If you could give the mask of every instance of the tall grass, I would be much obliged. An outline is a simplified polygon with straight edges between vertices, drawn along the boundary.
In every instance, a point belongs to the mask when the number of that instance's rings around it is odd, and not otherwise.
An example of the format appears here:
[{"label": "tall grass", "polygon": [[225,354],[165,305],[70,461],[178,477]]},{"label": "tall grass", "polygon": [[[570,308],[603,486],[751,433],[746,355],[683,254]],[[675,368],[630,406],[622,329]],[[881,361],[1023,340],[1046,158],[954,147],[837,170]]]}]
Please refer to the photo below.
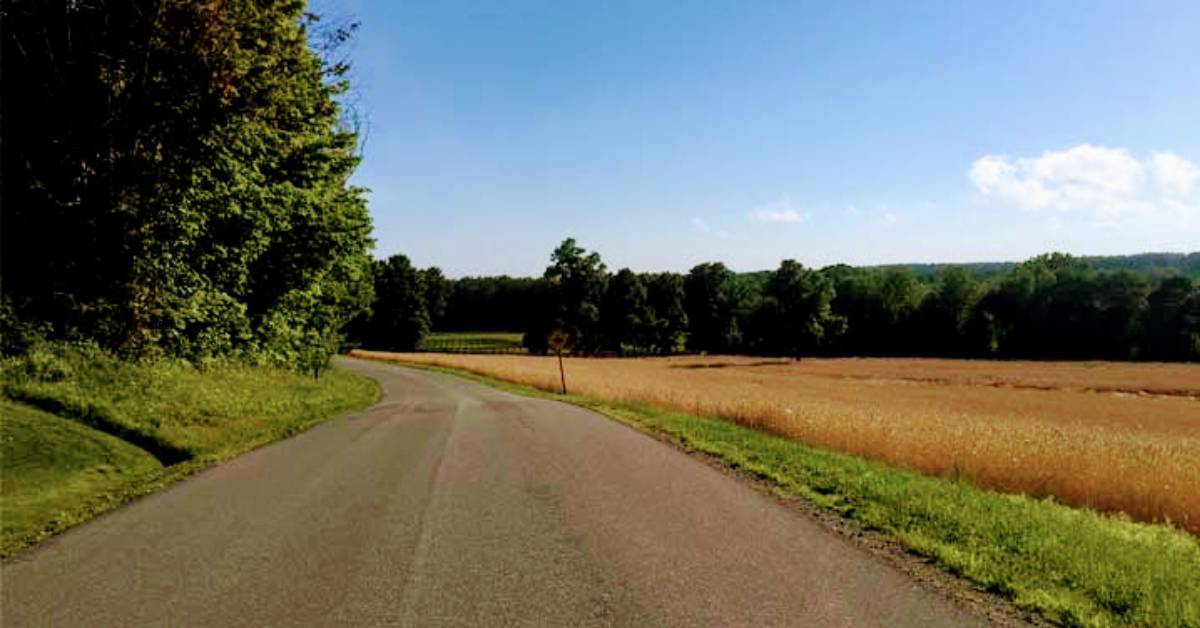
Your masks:
[{"label": "tall grass", "polygon": [[375,382],[345,371],[334,370],[319,377],[232,361],[197,366],[183,361],[128,362],[91,346],[56,343],[43,345],[23,357],[5,359],[0,365],[4,396],[78,420],[143,447],[167,464],[198,458],[218,459],[291,434],[328,415],[364,406],[378,394]]}]

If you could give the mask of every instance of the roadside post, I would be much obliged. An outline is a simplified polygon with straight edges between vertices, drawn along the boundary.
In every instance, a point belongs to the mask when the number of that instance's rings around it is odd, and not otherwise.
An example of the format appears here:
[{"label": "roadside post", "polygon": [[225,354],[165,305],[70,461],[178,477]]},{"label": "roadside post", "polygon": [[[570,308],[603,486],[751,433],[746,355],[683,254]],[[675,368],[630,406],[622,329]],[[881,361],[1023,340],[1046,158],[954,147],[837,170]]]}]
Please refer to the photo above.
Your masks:
[{"label": "roadside post", "polygon": [[567,388],[565,378],[565,370],[564,370],[562,353],[567,343],[569,337],[567,333],[560,329],[552,332],[548,337],[547,342],[549,347],[555,350],[558,360],[563,395],[567,395]]}]

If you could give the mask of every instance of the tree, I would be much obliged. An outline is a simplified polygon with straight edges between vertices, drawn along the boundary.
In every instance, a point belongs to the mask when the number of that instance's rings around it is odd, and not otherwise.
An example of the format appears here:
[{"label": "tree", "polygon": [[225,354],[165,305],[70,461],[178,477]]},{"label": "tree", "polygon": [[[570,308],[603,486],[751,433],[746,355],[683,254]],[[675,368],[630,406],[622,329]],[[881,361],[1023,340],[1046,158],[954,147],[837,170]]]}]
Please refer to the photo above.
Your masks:
[{"label": "tree", "polygon": [[881,338],[880,347],[886,355],[904,355],[921,351],[917,341],[911,333],[914,316],[924,295],[923,288],[905,268],[890,268],[884,274],[879,287],[880,301],[883,317],[883,325],[887,331]]},{"label": "tree", "polygon": [[572,352],[593,353],[599,348],[601,339],[598,326],[600,319],[599,305],[606,288],[606,269],[598,253],[590,253],[578,246],[574,238],[566,238],[551,255],[551,264],[544,273],[544,278],[552,288],[555,305],[554,327],[568,333]]},{"label": "tree", "polygon": [[648,347],[651,351],[663,355],[667,355],[681,351],[686,345],[687,333],[689,322],[684,306],[685,294],[683,276],[672,273],[658,273],[650,276],[647,282],[647,303],[650,317]]},{"label": "tree", "polygon": [[845,320],[845,332],[831,341],[831,352],[846,355],[893,355],[899,352],[902,327],[908,324],[915,300],[917,285],[902,269],[871,269],[853,268],[843,265],[824,269],[820,272],[833,282],[835,296],[831,304],[833,312]]},{"label": "tree", "polygon": [[985,344],[972,339],[969,329],[973,311],[983,293],[983,287],[974,274],[962,267],[949,266],[938,269],[936,282],[932,290],[921,302],[916,315],[918,322],[916,329],[921,349],[936,355],[963,357],[978,354]]},{"label": "tree", "polygon": [[364,340],[369,348],[406,351],[415,349],[419,341],[430,329],[430,322],[422,280],[422,272],[414,268],[406,256],[397,254],[384,261],[376,262],[374,274],[376,298],[365,328]]},{"label": "tree", "polygon": [[689,350],[700,352],[731,352],[740,344],[741,336],[735,315],[734,276],[721,262],[700,264],[692,268],[684,280],[685,300],[684,304],[689,324],[687,344]]},{"label": "tree", "polygon": [[[546,354],[550,348],[548,341],[551,334],[557,331],[562,331],[562,320],[559,315],[559,287],[546,278],[539,278],[531,285],[526,301],[529,311],[522,327],[525,332],[521,344],[532,353],[542,355]],[[572,340],[568,337],[567,344]]]},{"label": "tree", "polygon": [[441,329],[452,291],[452,285],[445,277],[439,267],[431,267],[420,271],[420,281],[426,304],[427,313],[429,317],[431,329]]},{"label": "tree", "polygon": [[[3,231],[1,270],[5,289],[20,317],[48,322],[52,337],[87,337],[131,355],[171,354],[189,358],[234,354],[306,369],[327,360],[339,328],[369,304],[370,222],[361,190],[346,183],[357,162],[356,139],[336,101],[347,88],[344,63],[327,63],[310,47],[309,30],[317,23],[297,1],[200,3],[177,0],[106,3],[10,1],[4,7],[3,53],[5,57]],[[331,42],[344,41],[352,29],[335,29]],[[51,125],[12,124],[35,119],[55,120]]]},{"label": "tree", "polygon": [[1065,254],[1056,253],[1036,257],[1018,265],[1002,278],[997,285],[981,302],[981,317],[989,320],[992,327],[990,334],[999,354],[1008,357],[1057,358],[1072,358],[1087,354],[1089,341],[1094,333],[1093,308],[1088,304],[1094,271],[1087,263]]},{"label": "tree", "polygon": [[640,276],[626,267],[619,271],[608,280],[607,287],[600,309],[601,317],[601,329],[604,349],[624,353],[630,349],[644,348],[650,343],[649,332],[652,315],[647,306],[647,289]]},{"label": "tree", "polygon": [[766,282],[762,300],[754,316],[755,342],[760,352],[797,357],[816,352],[827,339],[840,333],[844,329],[845,319],[834,314],[831,307],[834,291],[832,281],[826,276],[789,259],[784,261]]},{"label": "tree", "polygon": [[1094,355],[1113,360],[1126,360],[1138,357],[1144,334],[1143,329],[1150,291],[1150,284],[1144,277],[1127,270],[1100,275],[1095,282],[1092,303],[1095,308],[1095,329],[1091,330],[1094,344],[1091,348]]},{"label": "tree", "polygon": [[828,277],[833,286],[835,294],[831,304],[832,311],[846,321],[846,331],[840,337],[833,339],[830,349],[833,353],[843,355],[865,355],[878,345],[873,335],[877,334],[878,320],[882,318],[881,309],[874,275],[866,270],[842,264],[824,268],[819,272]]},{"label": "tree", "polygon": [[1200,360],[1200,292],[1193,281],[1184,277],[1168,277],[1148,296],[1146,310],[1144,315],[1145,345],[1144,357],[1157,360]]},{"label": "tree", "polygon": [[500,276],[496,277],[470,277],[453,280],[446,304],[445,313],[439,328],[449,331],[502,331],[525,330],[531,320],[540,314],[538,299],[534,293],[540,279]]}]

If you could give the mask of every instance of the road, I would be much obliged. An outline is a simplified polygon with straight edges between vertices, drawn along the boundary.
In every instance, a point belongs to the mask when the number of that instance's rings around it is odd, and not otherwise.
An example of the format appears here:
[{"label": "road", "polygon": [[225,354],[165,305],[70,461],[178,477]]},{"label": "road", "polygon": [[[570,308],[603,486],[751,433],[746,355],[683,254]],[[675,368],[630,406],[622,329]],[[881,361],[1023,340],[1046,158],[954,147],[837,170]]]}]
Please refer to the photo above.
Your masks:
[{"label": "road", "polygon": [[3,626],[772,626],[957,626],[983,623],[807,517],[666,444],[591,412],[561,403],[515,396],[450,376],[349,359],[342,363],[379,380],[385,392],[381,403],[360,414],[322,424],[304,434],[242,456],[58,536],[2,565]]}]

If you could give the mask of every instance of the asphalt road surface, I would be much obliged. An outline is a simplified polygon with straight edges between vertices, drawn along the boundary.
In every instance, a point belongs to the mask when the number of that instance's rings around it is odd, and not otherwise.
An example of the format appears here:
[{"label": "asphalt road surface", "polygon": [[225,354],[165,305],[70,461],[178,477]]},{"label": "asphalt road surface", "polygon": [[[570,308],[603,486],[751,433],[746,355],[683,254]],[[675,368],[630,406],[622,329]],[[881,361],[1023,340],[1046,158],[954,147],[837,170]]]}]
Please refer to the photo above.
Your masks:
[{"label": "asphalt road surface", "polygon": [[555,402],[518,397],[453,377],[375,363],[346,360],[345,365],[379,379],[386,393],[382,402],[361,414],[325,423],[295,438],[252,452],[72,530],[2,565],[4,626],[618,626],[968,626],[982,622],[804,516],[723,473],[646,435],[588,411]]}]

